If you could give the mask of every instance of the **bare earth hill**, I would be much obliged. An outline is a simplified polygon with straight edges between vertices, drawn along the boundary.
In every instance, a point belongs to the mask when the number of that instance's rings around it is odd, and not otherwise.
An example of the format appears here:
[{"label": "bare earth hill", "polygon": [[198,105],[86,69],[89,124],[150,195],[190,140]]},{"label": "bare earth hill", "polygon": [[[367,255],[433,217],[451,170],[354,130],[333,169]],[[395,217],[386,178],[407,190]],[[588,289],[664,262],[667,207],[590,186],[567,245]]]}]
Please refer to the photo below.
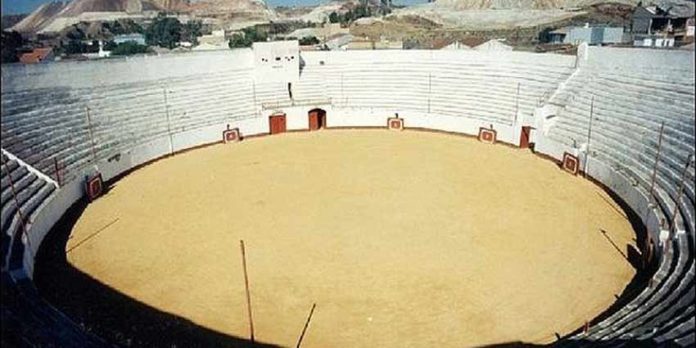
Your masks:
[{"label": "bare earth hill", "polygon": [[[537,26],[567,20],[574,17],[587,14],[586,10],[591,6],[607,3],[637,6],[640,0],[497,0],[438,0],[434,2],[412,6],[396,10],[387,18],[420,17],[426,19],[447,28],[455,28],[471,30],[490,30],[524,28]],[[686,0],[642,0],[643,5],[657,4],[666,9],[672,7],[689,9],[693,13],[694,2]]]},{"label": "bare earth hill", "polygon": [[[563,9],[583,7],[606,1],[600,0],[436,0],[435,4],[439,6],[444,6],[455,9],[462,10],[500,9]],[[613,3],[622,3],[636,5],[640,0],[612,0]]]},{"label": "bare earth hill", "polygon": [[188,10],[194,15],[198,17],[231,18],[240,18],[248,21],[255,20],[269,20],[277,18],[276,13],[268,6],[264,0],[199,0],[195,1],[191,1]]},{"label": "bare earth hill", "polygon": [[73,0],[69,2],[53,2],[42,5],[34,11],[22,21],[11,29],[25,33],[35,33],[43,31],[59,31],[65,27],[80,21],[88,21],[111,20],[121,17],[136,16],[144,16],[145,12],[164,11],[190,14],[198,17],[235,18],[244,21],[268,21],[277,17],[274,11],[262,0]]},{"label": "bare earth hill", "polygon": [[52,2],[43,4],[11,28],[13,30],[20,32],[30,32],[34,31],[38,28],[42,28],[46,26],[64,9],[66,4],[62,2]]}]

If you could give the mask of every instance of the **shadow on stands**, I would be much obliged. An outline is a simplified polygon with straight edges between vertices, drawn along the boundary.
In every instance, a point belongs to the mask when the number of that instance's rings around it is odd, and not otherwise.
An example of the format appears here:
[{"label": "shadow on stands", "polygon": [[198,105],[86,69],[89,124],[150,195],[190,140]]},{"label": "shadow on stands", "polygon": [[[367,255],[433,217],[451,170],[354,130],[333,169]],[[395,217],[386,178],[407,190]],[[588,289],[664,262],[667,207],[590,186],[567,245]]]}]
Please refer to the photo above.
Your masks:
[{"label": "shadow on stands", "polygon": [[200,326],[185,318],[164,312],[136,300],[106,285],[77,269],[67,262],[66,253],[66,245],[72,228],[87,205],[84,201],[78,201],[66,213],[51,230],[42,244],[36,259],[34,282],[41,296],[55,306],[88,332],[95,334],[108,342],[121,346],[154,347],[279,347],[275,345],[257,342],[253,343],[246,339],[232,336]]}]

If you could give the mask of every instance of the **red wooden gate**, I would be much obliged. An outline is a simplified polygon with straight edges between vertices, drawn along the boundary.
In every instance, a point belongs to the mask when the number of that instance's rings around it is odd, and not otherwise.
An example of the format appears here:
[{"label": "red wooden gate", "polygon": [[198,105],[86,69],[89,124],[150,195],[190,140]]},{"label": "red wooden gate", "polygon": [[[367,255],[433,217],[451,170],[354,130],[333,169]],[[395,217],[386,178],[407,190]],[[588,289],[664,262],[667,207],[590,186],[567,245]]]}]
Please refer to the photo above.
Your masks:
[{"label": "red wooden gate", "polygon": [[273,134],[282,133],[286,131],[286,115],[284,114],[281,114],[277,115],[273,115],[269,117],[269,120],[270,134]]},{"label": "red wooden gate", "polygon": [[530,126],[523,126],[521,130],[520,144],[520,148],[529,148],[529,142],[530,138],[531,128]]},{"label": "red wooden gate", "polygon": [[317,130],[326,127],[326,112],[321,109],[314,109],[309,111],[308,115],[309,119],[309,130]]}]

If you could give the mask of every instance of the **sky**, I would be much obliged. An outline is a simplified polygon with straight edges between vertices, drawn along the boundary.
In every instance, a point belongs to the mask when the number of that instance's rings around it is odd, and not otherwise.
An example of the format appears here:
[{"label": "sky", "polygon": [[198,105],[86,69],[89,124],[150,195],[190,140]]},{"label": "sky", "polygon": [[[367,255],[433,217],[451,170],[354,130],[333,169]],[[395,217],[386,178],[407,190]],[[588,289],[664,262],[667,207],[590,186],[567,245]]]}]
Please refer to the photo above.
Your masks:
[{"label": "sky", "polygon": [[[52,1],[53,0],[1,0],[2,6],[2,14],[5,15],[12,14],[29,13],[39,6],[40,4]],[[327,1],[329,0],[265,0],[272,6],[299,6],[312,5]],[[425,0],[393,0],[394,5],[407,5],[428,2]]]}]

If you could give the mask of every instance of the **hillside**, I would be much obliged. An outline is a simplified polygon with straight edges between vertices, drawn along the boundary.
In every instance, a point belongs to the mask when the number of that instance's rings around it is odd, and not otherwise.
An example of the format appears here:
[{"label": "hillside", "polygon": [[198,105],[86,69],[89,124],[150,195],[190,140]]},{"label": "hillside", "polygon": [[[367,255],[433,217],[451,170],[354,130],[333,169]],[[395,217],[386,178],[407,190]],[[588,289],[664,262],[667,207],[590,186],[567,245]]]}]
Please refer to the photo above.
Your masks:
[{"label": "hillside", "polygon": [[11,29],[20,32],[33,32],[50,24],[57,15],[65,8],[66,4],[62,2],[52,2],[43,4],[23,19],[13,26]]},{"label": "hillside", "polygon": [[242,18],[246,20],[255,20],[253,19],[269,20],[278,18],[275,11],[268,6],[263,0],[195,0],[190,2],[188,9],[190,13],[198,17],[229,18]]},{"label": "hillside", "polygon": [[28,15],[24,14],[17,14],[15,15],[3,15],[1,18],[1,22],[2,30],[10,29],[12,27],[18,23],[22,20]]},{"label": "hillside", "polygon": [[[475,30],[501,30],[538,26],[561,21],[565,21],[578,16],[587,15],[593,6],[599,5],[608,2],[605,0],[438,0],[434,2],[412,6],[396,10],[387,18],[416,17],[421,17],[448,28]],[[673,6],[693,9],[694,1],[680,0],[611,0],[609,3],[619,6],[623,5],[634,7],[639,3],[646,5],[653,4],[658,4],[665,8]]]},{"label": "hillside", "polygon": [[141,18],[152,16],[153,11],[163,11],[187,14],[201,18],[216,18],[225,20],[247,22],[263,22],[276,19],[278,15],[262,0],[73,0],[67,3],[57,2],[48,3],[39,7],[22,21],[11,28],[24,33],[36,33],[44,31],[57,32],[68,26],[83,21],[108,21],[123,18]]},{"label": "hillside", "polygon": [[[438,6],[443,6],[454,9],[461,10],[505,9],[518,9],[535,10],[558,9],[580,8],[607,1],[599,0],[436,0],[435,4]],[[641,0],[612,0],[613,3],[619,3],[635,5]]]},{"label": "hillside", "polygon": [[613,0],[609,1],[605,0],[435,0],[435,2],[424,5],[434,7],[445,7],[457,10],[472,10],[495,9],[517,9],[536,10],[586,8],[593,5],[604,3],[629,5],[636,6],[640,3],[644,5],[659,5],[664,8],[668,8],[671,6],[682,6],[693,7],[694,0]]},{"label": "hillside", "polygon": [[[335,12],[341,14],[355,9],[361,5],[361,0],[330,0],[328,1],[323,1],[316,6],[300,7],[292,8],[282,7],[277,9],[281,18],[291,20],[298,20],[308,22],[320,23],[328,20],[330,13]],[[375,13],[377,9],[383,6],[380,0],[367,0],[368,7]]]},{"label": "hillside", "polygon": [[61,12],[60,16],[68,17],[73,16],[78,16],[83,13],[88,12],[119,12],[138,13],[142,11],[154,10],[159,11],[184,11],[188,8],[189,0],[74,0],[69,2],[65,9]]}]

